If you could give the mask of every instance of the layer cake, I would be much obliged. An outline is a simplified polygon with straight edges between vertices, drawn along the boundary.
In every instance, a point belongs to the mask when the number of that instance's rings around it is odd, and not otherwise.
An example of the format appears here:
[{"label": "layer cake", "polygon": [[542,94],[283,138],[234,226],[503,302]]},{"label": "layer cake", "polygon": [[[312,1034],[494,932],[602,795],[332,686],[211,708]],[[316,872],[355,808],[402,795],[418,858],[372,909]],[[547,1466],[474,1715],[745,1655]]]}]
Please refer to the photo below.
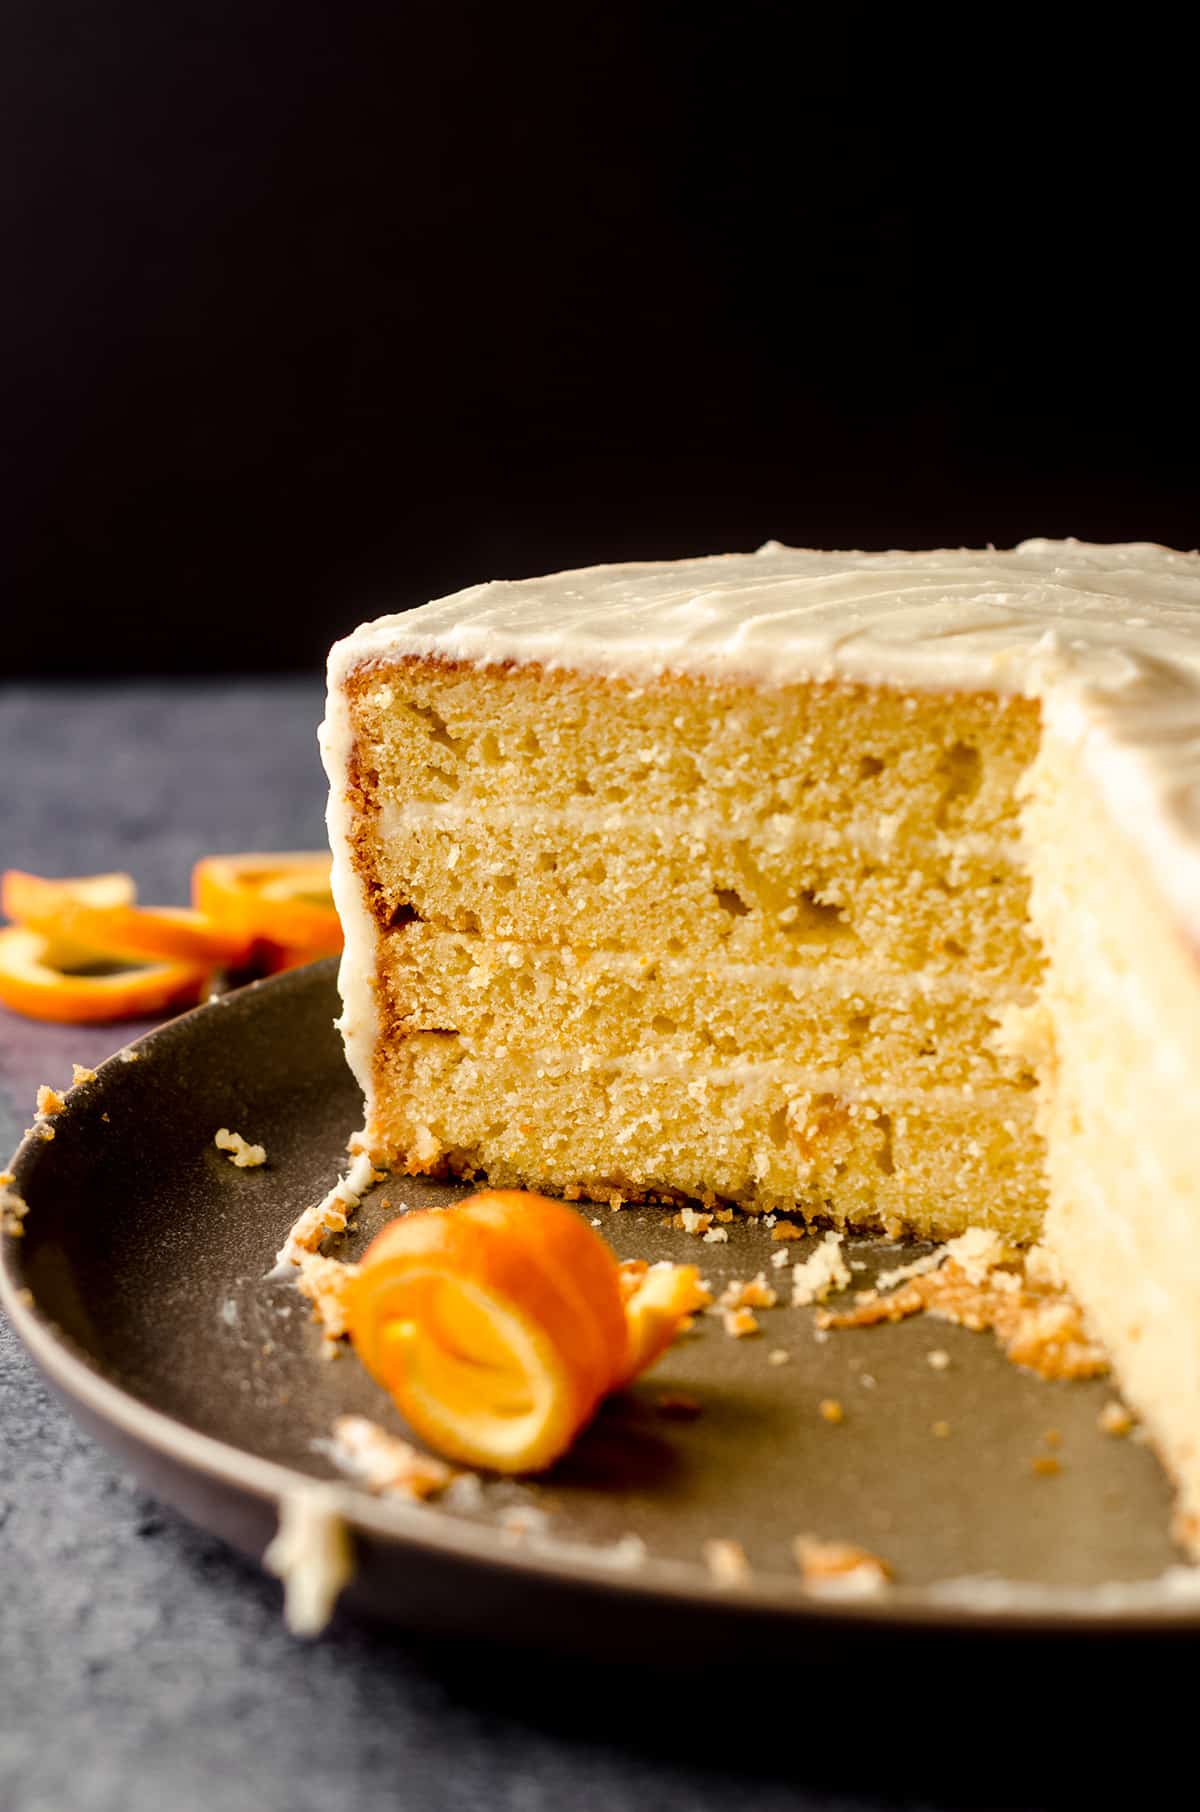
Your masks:
[{"label": "layer cake", "polygon": [[342,1033],[365,1097],[367,1143],[394,1168],[461,1174],[599,1199],[701,1199],[943,1239],[980,1225],[1022,1244],[1044,1232],[1180,1486],[1181,1529],[1200,1541],[1200,1187],[1191,1101],[1200,1068],[1200,557],[1147,546],[1031,541],[1011,551],[828,554],[770,546],[753,555],[611,567],[479,587],[361,628],[331,652],[324,747],[336,896],[345,927]]}]

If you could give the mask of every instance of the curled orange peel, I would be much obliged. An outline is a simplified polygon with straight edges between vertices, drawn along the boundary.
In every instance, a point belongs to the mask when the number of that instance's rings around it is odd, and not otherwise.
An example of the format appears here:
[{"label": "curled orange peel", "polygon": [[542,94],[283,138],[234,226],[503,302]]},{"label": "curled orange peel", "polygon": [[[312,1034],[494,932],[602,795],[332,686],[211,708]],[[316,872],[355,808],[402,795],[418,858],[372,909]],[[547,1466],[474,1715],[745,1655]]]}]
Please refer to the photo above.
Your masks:
[{"label": "curled orange peel", "polygon": [[0,1003],[29,1018],[60,1023],[100,1023],[147,1016],[198,1002],[212,972],[208,966],[176,962],[87,973],[58,967],[63,958],[46,938],[22,925],[0,929]]},{"label": "curled orange peel", "polygon": [[[347,1326],[357,1354],[420,1438],[436,1451],[462,1464],[508,1473],[543,1471],[565,1452],[607,1394],[622,1387],[663,1353],[688,1313],[704,1299],[694,1267],[653,1268],[631,1291],[611,1250],[581,1217],[563,1204],[520,1191],[488,1191],[443,1211],[416,1211],[390,1223],[372,1242],[347,1293]],[[666,1271],[684,1274],[669,1287]]]},{"label": "curled orange peel", "polygon": [[[136,962],[151,960],[193,963],[214,967],[236,965],[247,958],[249,947],[245,940],[213,924],[199,912],[173,907],[144,908],[134,904],[132,882],[128,876],[100,876],[69,880],[51,880],[19,870],[7,870],[0,881],[0,905],[9,919],[44,936],[54,947]],[[110,897],[119,893],[116,882],[129,882],[129,898]]]},{"label": "curled orange peel", "polygon": [[652,1365],[667,1350],[691,1316],[711,1303],[711,1295],[701,1282],[696,1266],[662,1263],[648,1266],[640,1261],[628,1261],[620,1267],[625,1298],[624,1305],[628,1331],[627,1382]]},{"label": "curled orange peel", "polygon": [[284,968],[340,951],[342,944],[341,926],[330,892],[331,857],[325,851],[276,854],[253,854],[206,857],[194,866],[192,878],[193,906],[215,925],[240,938],[247,947],[259,947],[267,968]]}]

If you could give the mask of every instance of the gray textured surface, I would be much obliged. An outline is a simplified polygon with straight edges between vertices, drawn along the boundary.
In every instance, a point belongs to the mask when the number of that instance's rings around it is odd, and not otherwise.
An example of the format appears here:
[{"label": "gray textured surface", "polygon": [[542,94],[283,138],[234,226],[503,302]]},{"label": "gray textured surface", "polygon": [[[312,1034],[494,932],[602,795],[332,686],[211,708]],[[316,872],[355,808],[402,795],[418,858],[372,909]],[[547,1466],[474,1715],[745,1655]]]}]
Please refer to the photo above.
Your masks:
[{"label": "gray textured surface", "polygon": [[[419,1649],[401,1637],[338,1621],[318,1644],[298,1645],[282,1631],[276,1586],[150,1500],[49,1398],[0,1321],[0,1808],[5,1812],[169,1812],[396,1807],[494,1812],[635,1807],[652,1812],[725,1807],[1108,1804],[1142,1754],[1120,1737],[1134,1715],[1131,1655],[1095,1659],[1124,1702],[1114,1743],[1058,1689],[1058,1658],[963,1655],[958,1687],[945,1685],[947,1655],[906,1650],[831,1656],[827,1669],[786,1680],[675,1682],[478,1652]],[[292,682],[0,691],[0,862],[60,873],[130,866],[148,899],[182,900],[192,859],[207,849],[310,846],[321,840],[322,783],[313,734],[321,702],[316,684]],[[124,1041],[112,1030],[38,1028],[0,1013],[0,1145],[6,1150],[30,1111],[34,1088]],[[1055,1746],[1036,1755],[1002,1736],[1047,1689],[1054,1694]],[[968,1679],[1000,1710],[913,1736],[912,1705],[961,1706]],[[907,1735],[889,1735],[880,1700],[906,1711]],[[1165,1768],[1169,1738],[1160,1725],[1153,1744]],[[1105,1787],[1089,1785],[1099,1749]],[[999,1685],[989,1684],[987,1660],[1000,1663]]]}]

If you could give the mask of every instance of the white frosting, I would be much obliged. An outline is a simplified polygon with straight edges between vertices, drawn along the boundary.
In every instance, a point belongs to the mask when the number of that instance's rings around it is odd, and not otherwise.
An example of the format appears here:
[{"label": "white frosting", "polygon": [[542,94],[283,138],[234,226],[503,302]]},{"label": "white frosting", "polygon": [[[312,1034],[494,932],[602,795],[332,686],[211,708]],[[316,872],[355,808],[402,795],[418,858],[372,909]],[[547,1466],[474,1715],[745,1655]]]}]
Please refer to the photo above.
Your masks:
[{"label": "white frosting", "polygon": [[414,655],[475,663],[529,662],[644,682],[675,673],[767,683],[840,679],[923,688],[1000,691],[1038,698],[1050,731],[1076,743],[1114,819],[1148,859],[1166,896],[1189,928],[1200,935],[1200,556],[1144,544],[1102,545],[1033,539],[1012,550],[863,553],[810,552],[769,544],[756,554],[597,567],[530,580],[487,583],[361,627],[332,650],[329,663],[329,710],[321,741],[331,787],[329,815],[335,897],[346,928],[342,1026],[351,1063],[366,1089],[373,1036],[373,925],[348,861],[344,794],[350,735],[342,689],[347,673],[368,660]]},{"label": "white frosting", "polygon": [[[343,1040],[347,1061],[363,1093],[369,1116],[372,1091],[371,1064],[377,1029],[377,1010],[373,983],[376,929],[364,889],[354,870],[350,854],[351,810],[347,796],[348,774],[353,742],[347,699],[340,681],[346,669],[334,667],[345,642],[336,645],[330,656],[326,714],[317,738],[329,785],[327,827],[332,855],[331,890],[343,929],[344,945],[338,975],[343,1010],[337,1022]],[[295,1262],[286,1245],[277,1259],[277,1267]]]}]

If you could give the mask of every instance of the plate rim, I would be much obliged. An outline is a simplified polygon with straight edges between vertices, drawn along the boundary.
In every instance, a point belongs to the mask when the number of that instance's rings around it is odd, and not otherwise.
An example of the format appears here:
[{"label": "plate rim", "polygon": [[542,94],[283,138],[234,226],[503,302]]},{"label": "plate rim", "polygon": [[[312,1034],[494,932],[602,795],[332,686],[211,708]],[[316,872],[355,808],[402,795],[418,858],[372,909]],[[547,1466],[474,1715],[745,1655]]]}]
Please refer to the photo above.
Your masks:
[{"label": "plate rim", "polygon": [[[438,1557],[555,1586],[689,1606],[722,1618],[747,1616],[804,1627],[842,1625],[876,1633],[1015,1634],[1044,1636],[1182,1634],[1200,1630],[1200,1601],[1139,1602],[1123,1608],[1085,1602],[1104,1587],[1061,1587],[1065,1603],[1054,1604],[1055,1587],[1031,1586],[1031,1598],[1008,1604],[931,1598],[931,1587],[892,1585],[881,1595],[856,1599],[814,1590],[773,1571],[727,1586],[710,1578],[701,1564],[648,1557],[636,1566],[618,1568],[600,1551],[542,1535],[536,1544],[506,1545],[494,1526],[440,1513],[434,1506],[375,1498],[351,1480],[323,1480],[199,1430],[149,1404],[110,1378],[38,1306],[21,1268],[22,1235],[0,1234],[0,1304],[22,1346],[67,1402],[150,1453],[235,1493],[248,1495],[278,1512],[285,1498],[320,1490],[351,1531],[415,1555],[427,1550]],[[97,1075],[117,1065],[129,1071],[127,1086],[136,1086],[136,1068],[123,1053],[183,1037],[196,1018],[227,1010],[266,990],[284,991],[334,976],[336,957],[225,993],[151,1029],[113,1052],[96,1068]],[[8,1165],[18,1194],[27,1175],[54,1160],[36,1123],[25,1133]],[[1152,1590],[1154,1579],[1124,1583]],[[1031,1601],[1044,1592],[1048,1603]]]}]

